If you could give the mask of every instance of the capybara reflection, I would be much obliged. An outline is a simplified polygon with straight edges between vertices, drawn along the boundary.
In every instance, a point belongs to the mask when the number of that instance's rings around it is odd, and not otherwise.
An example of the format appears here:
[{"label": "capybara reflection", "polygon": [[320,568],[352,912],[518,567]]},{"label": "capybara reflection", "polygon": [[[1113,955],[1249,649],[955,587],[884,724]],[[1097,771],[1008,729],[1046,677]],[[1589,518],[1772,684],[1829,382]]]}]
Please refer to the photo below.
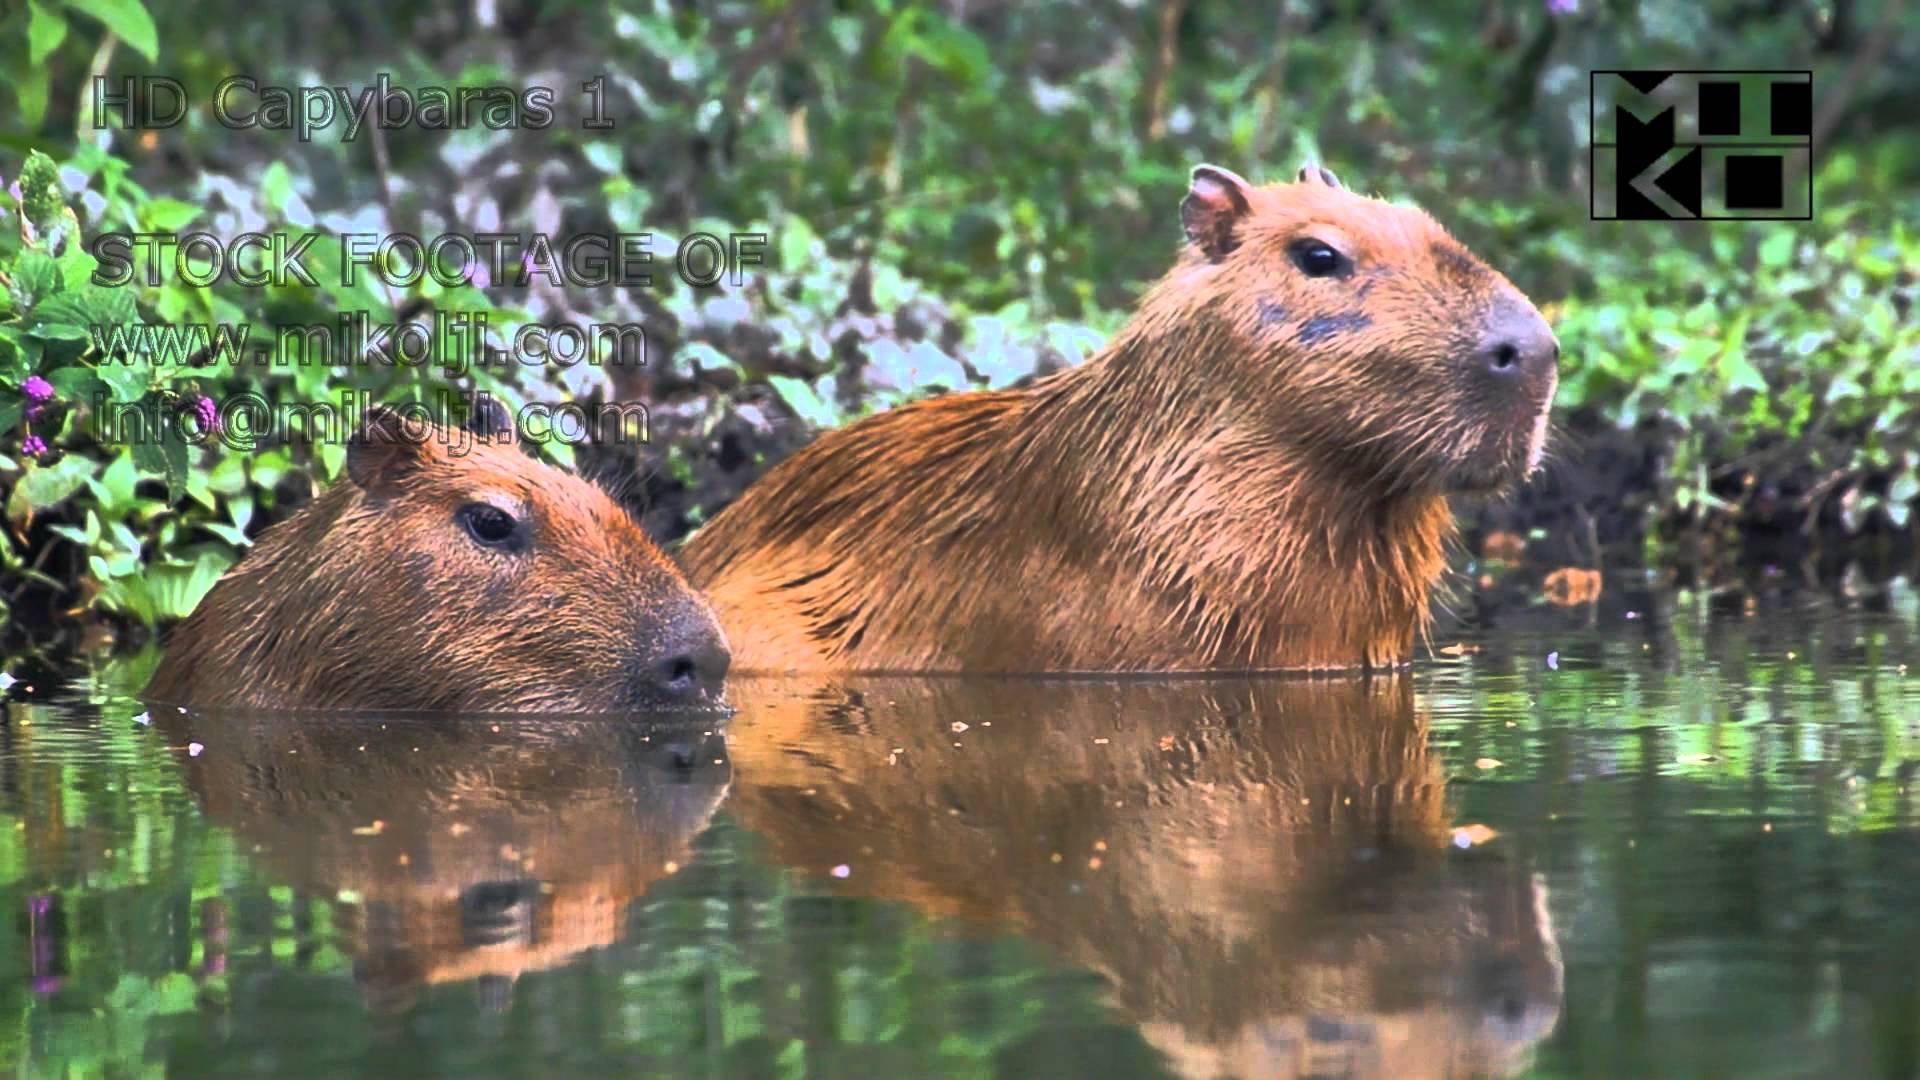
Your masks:
[{"label": "capybara reflection", "polygon": [[512,443],[503,411],[483,419],[485,438],[457,444],[440,428],[379,408],[347,448],[346,478],[286,521],[270,528],[174,634],[145,695],[153,701],[186,705],[453,711],[608,712],[711,703],[718,695],[730,654],[710,607],[613,499],[592,484],[532,458]]},{"label": "capybara reflection", "polygon": [[956,393],[889,411],[824,435],[770,472],[687,543],[682,563],[719,612],[741,671],[1130,671],[1383,668],[1409,663],[1453,529],[1448,494],[1492,491],[1526,476],[1540,461],[1559,348],[1545,320],[1513,285],[1466,250],[1424,212],[1349,193],[1325,169],[1303,169],[1296,183],[1256,187],[1220,167],[1198,166],[1180,213],[1188,240],[1177,263],[1108,346],[1084,363],[1016,391]]},{"label": "capybara reflection", "polygon": [[233,832],[270,881],[331,900],[361,991],[382,1014],[404,1011],[426,985],[472,981],[485,1004],[499,1008],[517,976],[567,963],[584,951],[621,940],[630,903],[690,859],[689,843],[705,826],[728,787],[730,768],[722,735],[683,719],[516,717],[489,723],[213,711],[186,716],[167,710],[155,718],[177,750],[198,742],[204,752],[180,755],[189,787],[210,823]]},{"label": "capybara reflection", "polygon": [[1504,1075],[1519,1070],[1559,1017],[1563,973],[1541,886],[1499,839],[1456,849],[1442,772],[1406,678],[1344,681],[1134,682],[849,678],[835,687],[748,677],[731,687],[740,709],[728,733],[736,774],[727,806],[738,822],[765,838],[771,855],[837,892],[895,901],[990,932],[1014,932],[1109,980],[1113,1005],[1186,1077]]}]

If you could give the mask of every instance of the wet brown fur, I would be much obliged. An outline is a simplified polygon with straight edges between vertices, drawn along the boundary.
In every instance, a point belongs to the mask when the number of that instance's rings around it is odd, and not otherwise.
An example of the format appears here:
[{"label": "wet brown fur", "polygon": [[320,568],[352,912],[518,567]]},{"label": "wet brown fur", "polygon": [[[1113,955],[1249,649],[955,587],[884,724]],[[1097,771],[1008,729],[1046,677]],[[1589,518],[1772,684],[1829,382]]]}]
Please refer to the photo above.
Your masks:
[{"label": "wet brown fur", "polygon": [[[1384,668],[1409,662],[1453,531],[1448,492],[1498,487],[1532,468],[1544,427],[1545,401],[1524,413],[1483,399],[1465,369],[1486,310],[1527,301],[1422,212],[1359,196],[1319,180],[1248,189],[1249,206],[1217,252],[1191,242],[1124,329],[1093,359],[1018,391],[960,393],[912,404],[831,432],[776,468],[688,542],[682,562],[721,615],[739,671],[1142,671]],[[1341,279],[1309,279],[1288,261],[1288,244],[1310,235],[1351,254],[1354,273]]]},{"label": "wet brown fur", "polygon": [[[174,633],[145,697],[156,702],[224,706],[482,711],[615,711],[634,707],[632,665],[657,629],[673,618],[712,619],[712,613],[670,561],[611,498],[588,482],[535,460],[509,441],[451,439],[437,430],[431,437],[396,443],[381,461],[371,490],[347,476],[291,518],[269,529]],[[479,500],[511,506],[532,527],[530,549],[509,555],[482,549],[463,533],[454,516],[461,506]]]}]

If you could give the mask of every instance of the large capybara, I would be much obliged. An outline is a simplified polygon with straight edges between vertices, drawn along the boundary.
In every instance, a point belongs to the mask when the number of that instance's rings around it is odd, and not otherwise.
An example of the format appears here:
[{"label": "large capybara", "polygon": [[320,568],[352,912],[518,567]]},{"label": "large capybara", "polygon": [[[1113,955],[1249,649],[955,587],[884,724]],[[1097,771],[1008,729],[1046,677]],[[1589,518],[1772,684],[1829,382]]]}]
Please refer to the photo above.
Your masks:
[{"label": "large capybara", "polygon": [[1492,491],[1526,476],[1540,462],[1559,348],[1543,316],[1509,281],[1468,252],[1426,213],[1347,192],[1327,170],[1305,167],[1295,183],[1256,187],[1223,168],[1198,166],[1180,211],[1187,241],[1177,263],[1108,346],[1086,362],[1017,391],[956,393],[886,412],[823,436],[769,473],[688,542],[682,564],[718,610],[741,671],[1157,671],[1384,668],[1409,663],[1453,529],[1448,494]]},{"label": "large capybara", "polygon": [[623,938],[631,903],[692,858],[689,847],[726,793],[730,771],[723,736],[687,718],[512,717],[490,724],[216,710],[186,715],[163,709],[155,721],[176,749],[200,744],[202,752],[179,755],[186,780],[206,818],[254,853],[268,881],[331,900],[357,982],[376,1010],[405,1011],[425,986],[471,981],[490,1007],[505,1007],[512,983],[523,973],[557,967]]},{"label": "large capybara", "polygon": [[1184,1077],[1425,1077],[1507,1075],[1521,1070],[1560,1016],[1564,972],[1542,885],[1505,839],[1454,828],[1442,769],[1407,677],[1348,680],[1024,681],[849,677],[834,685],[746,677],[730,687],[741,708],[727,734],[735,772],[727,806],[734,819],[765,839],[767,853],[832,892],[907,903],[960,933],[1017,934],[1108,980],[1112,1004]]},{"label": "large capybara", "polygon": [[454,440],[440,427],[377,408],[347,448],[345,478],[292,517],[268,530],[174,633],[144,696],[156,702],[187,705],[363,710],[603,712],[709,704],[716,700],[729,662],[728,646],[711,610],[670,561],[605,491],[529,456],[513,440],[510,422],[498,408],[482,417],[480,438]]}]

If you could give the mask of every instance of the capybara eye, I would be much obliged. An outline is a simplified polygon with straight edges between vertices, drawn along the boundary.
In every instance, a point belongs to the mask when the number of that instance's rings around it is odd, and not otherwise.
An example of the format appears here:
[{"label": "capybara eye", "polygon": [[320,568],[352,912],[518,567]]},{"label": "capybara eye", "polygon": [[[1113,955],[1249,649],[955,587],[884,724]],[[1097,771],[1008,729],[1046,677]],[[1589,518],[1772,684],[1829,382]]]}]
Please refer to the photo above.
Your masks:
[{"label": "capybara eye", "polygon": [[1310,277],[1344,276],[1352,268],[1348,259],[1325,242],[1310,237],[1294,241],[1289,247],[1289,254],[1292,260],[1301,271]]},{"label": "capybara eye", "polygon": [[460,522],[473,539],[483,545],[493,547],[517,547],[520,534],[519,521],[514,515],[492,504],[477,502],[462,506],[457,516]]}]

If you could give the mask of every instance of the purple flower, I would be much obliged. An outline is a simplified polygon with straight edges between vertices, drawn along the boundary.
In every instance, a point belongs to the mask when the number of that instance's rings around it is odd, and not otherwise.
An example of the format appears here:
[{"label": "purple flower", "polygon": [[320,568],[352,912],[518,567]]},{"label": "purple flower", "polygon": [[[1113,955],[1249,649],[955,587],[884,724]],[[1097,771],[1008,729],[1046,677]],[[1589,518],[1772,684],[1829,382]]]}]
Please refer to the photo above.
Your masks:
[{"label": "purple flower", "polygon": [[1549,13],[1556,16],[1562,16],[1576,13],[1579,8],[1579,0],[1546,0],[1546,8]]},{"label": "purple flower", "polygon": [[21,385],[21,391],[28,402],[35,405],[42,404],[53,399],[55,395],[55,389],[47,380],[37,375],[28,377]]},{"label": "purple flower", "polygon": [[21,451],[24,456],[37,460],[43,457],[49,452],[47,444],[39,435],[29,434],[22,440]]},{"label": "purple flower", "polygon": [[197,398],[192,405],[194,416],[201,430],[210,434],[217,433],[220,429],[218,404],[210,397],[204,395]]}]

